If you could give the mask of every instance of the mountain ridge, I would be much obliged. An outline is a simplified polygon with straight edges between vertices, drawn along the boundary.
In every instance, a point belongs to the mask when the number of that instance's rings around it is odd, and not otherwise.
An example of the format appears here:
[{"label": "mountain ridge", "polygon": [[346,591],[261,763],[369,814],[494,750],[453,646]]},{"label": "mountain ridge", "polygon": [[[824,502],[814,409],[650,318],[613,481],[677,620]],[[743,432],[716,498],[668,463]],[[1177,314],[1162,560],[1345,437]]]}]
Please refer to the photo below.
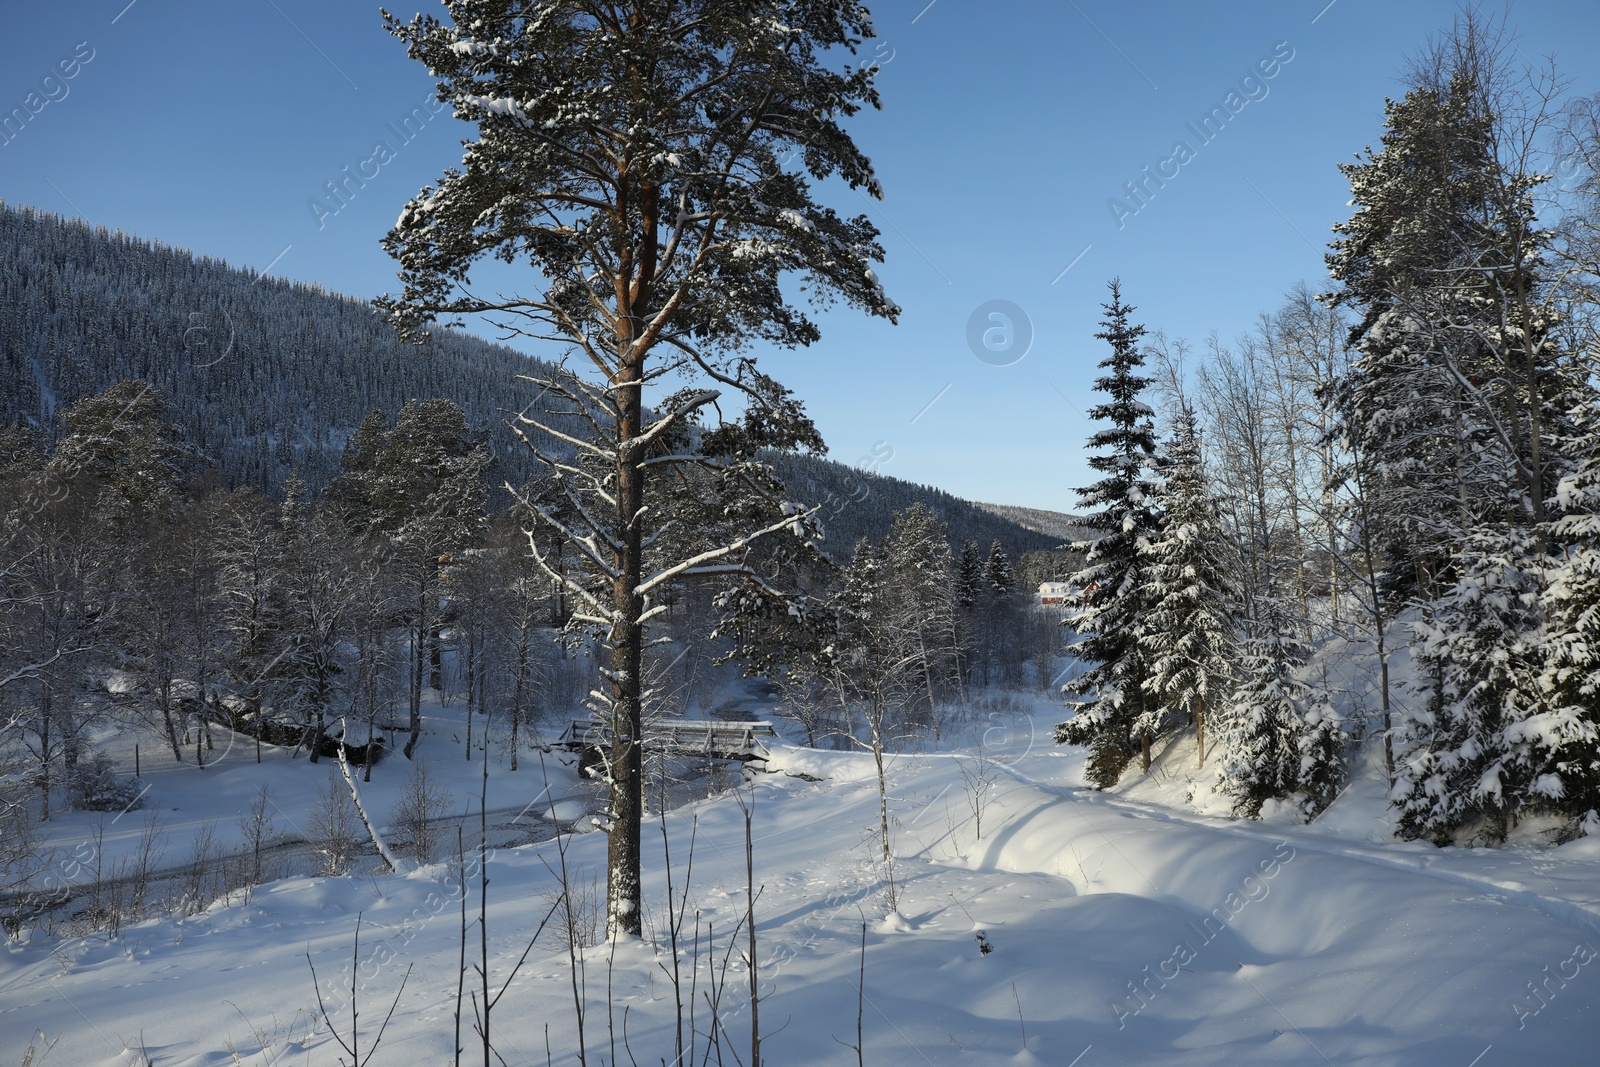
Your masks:
[{"label": "mountain ridge", "polygon": [[[346,440],[370,411],[396,412],[407,400],[443,397],[461,405],[473,429],[485,433],[497,463],[490,484],[526,482],[535,465],[500,424],[530,400],[523,376],[553,370],[550,362],[451,328],[440,328],[422,350],[400,341],[367,301],[118,231],[27,207],[0,204],[0,423],[29,425],[51,438],[59,410],[122,379],[141,380],[164,393],[171,417],[228,485],[250,485],[275,496],[293,471],[315,490],[336,474]],[[946,523],[950,542],[999,540],[1011,556],[1056,545],[1044,534],[936,488],[916,485],[822,457],[786,455],[773,460],[795,497],[824,505],[829,554],[841,560],[860,536],[882,537],[896,512],[920,499]]]}]

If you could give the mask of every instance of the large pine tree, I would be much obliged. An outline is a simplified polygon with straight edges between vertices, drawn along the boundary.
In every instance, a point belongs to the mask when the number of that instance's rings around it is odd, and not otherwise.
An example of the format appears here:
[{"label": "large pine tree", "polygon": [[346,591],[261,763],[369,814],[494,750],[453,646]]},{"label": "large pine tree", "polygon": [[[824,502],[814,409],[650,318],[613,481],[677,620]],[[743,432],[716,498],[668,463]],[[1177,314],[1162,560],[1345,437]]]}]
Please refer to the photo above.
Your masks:
[{"label": "large pine tree", "polygon": [[1066,687],[1076,698],[1077,715],[1057,728],[1057,741],[1091,747],[1090,777],[1102,788],[1113,785],[1138,747],[1148,745],[1148,736],[1136,736],[1135,727],[1151,703],[1144,687],[1152,672],[1140,644],[1148,607],[1146,555],[1162,528],[1153,479],[1157,450],[1152,410],[1140,397],[1150,381],[1138,373],[1144,362],[1139,343],[1146,329],[1129,318],[1135,309],[1123,303],[1118,279],[1112,281],[1102,330],[1094,336],[1110,345],[1112,353],[1098,364],[1105,372],[1094,384],[1108,399],[1090,410],[1089,417],[1109,424],[1089,437],[1089,465],[1105,477],[1079,492],[1081,507],[1092,512],[1084,523],[1100,535],[1085,545],[1086,563],[1071,579],[1082,592],[1078,610],[1068,621],[1081,635],[1073,651],[1092,666]]},{"label": "large pine tree", "polygon": [[[650,483],[720,463],[697,449],[689,424],[707,418],[709,433],[741,433],[750,445],[816,449],[821,443],[797,401],[744,353],[755,340],[791,347],[816,341],[820,330],[784,293],[784,281],[798,280],[813,301],[838,300],[890,320],[898,314],[870,267],[884,255],[867,217],[844,218],[815,201],[809,182],[836,178],[871,195],[882,195],[870,163],[839,123],[865,106],[878,106],[874,66],[831,68],[822,59],[831,48],[852,52],[873,32],[867,9],[853,0],[795,0],[778,10],[754,0],[638,0],[605,6],[562,0],[532,9],[491,0],[446,0],[450,25],[428,15],[387,24],[438,80],[440,98],[477,129],[461,164],[407,204],[386,245],[399,262],[406,292],[383,303],[413,337],[435,316],[486,314],[510,331],[559,345],[587,368],[588,378],[564,371],[545,377],[525,420],[542,433],[561,425],[584,427],[535,450],[568,498],[570,519],[535,503],[537,524],[557,527],[590,577],[568,580],[577,624],[593,626],[609,652],[600,710],[611,722],[607,933],[637,937],[641,931],[642,675],[648,625],[672,585],[697,574],[760,580],[744,562],[753,539],[794,526],[795,512],[647,571],[646,552],[672,517],[650,509]],[[525,291],[492,298],[465,284],[474,264],[491,256],[531,269]],[[674,379],[686,387],[668,398],[646,392]],[[729,426],[720,414],[743,408],[744,420]],[[751,494],[771,491],[748,478]]]}]

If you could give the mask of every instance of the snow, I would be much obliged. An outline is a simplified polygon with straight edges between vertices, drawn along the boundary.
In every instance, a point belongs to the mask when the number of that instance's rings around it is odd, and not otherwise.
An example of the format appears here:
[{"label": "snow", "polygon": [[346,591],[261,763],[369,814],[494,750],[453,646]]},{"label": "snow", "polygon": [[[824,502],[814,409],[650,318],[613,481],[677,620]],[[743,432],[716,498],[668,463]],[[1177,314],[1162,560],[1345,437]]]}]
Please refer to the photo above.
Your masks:
[{"label": "snow", "polygon": [[[1047,743],[1058,710],[1041,700],[1008,734],[1019,743],[987,753],[997,770],[977,838],[959,751],[896,755],[889,764],[898,908],[887,909],[877,859],[877,788],[871,755],[777,746],[772,769],[739,792],[753,810],[763,1054],[773,1065],[851,1062],[865,923],[864,1060],[877,1064],[1471,1064],[1591,1064],[1600,980],[1600,839],[1480,850],[1395,842],[1377,745],[1366,745],[1349,787],[1313,825],[1301,825],[1287,804],[1257,823],[1227,819],[1189,740],[1167,746],[1151,771],[1102,794],[1084,787],[1084,752]],[[461,905],[449,863],[398,874],[284,879],[192,915],[146,920],[115,938],[66,939],[28,930],[0,950],[0,1063],[18,1062],[36,1029],[61,1040],[45,1064],[124,1066],[142,1046],[161,1065],[335,1064],[340,1049],[318,1019],[307,954],[345,1023],[354,926],[361,921],[360,1008],[365,1041],[413,967],[374,1064],[450,1062]],[[645,831],[646,943],[590,946],[586,954],[590,1062],[608,1059],[606,988],[639,1062],[671,1061],[674,1025],[660,823]],[[744,818],[737,795],[692,802],[664,817],[681,894],[690,840],[695,844],[687,913],[714,927],[718,959],[745,911]],[[174,838],[202,817],[229,825],[262,780],[295,816],[330,769],[236,750],[205,772],[144,756],[162,811],[178,808]],[[547,1023],[554,1063],[577,1062],[567,953],[541,939],[495,1013],[493,1036],[507,1063],[543,1062]],[[557,887],[555,841],[490,852],[489,952],[496,988],[507,977]],[[581,810],[564,767],[548,794],[535,759],[514,774],[491,758],[491,807],[530,803],[570,819]],[[474,792],[481,764],[464,760],[447,724],[432,720],[421,750],[459,801]],[[571,836],[564,860],[580,888],[607,866],[604,834]],[[722,1018],[734,1041],[747,1041],[746,976],[733,952]],[[375,818],[387,811],[403,782],[404,759],[393,755],[361,789]],[[50,824],[62,846],[87,830],[89,818],[75,813]],[[468,869],[469,915],[476,916],[476,876]]]}]

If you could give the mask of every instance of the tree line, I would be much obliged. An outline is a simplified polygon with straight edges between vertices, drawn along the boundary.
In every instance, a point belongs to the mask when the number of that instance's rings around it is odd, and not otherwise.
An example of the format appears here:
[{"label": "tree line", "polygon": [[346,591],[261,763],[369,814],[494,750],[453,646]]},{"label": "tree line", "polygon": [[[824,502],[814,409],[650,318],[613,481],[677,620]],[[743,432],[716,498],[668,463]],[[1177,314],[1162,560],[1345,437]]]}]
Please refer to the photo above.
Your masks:
[{"label": "tree line", "polygon": [[[1299,289],[1234,345],[1212,340],[1199,361],[1182,341],[1144,335],[1114,282],[1100,338],[1109,344],[1091,463],[1105,477],[1082,493],[1100,535],[1077,582],[1087,590],[1076,620],[1091,668],[1071,689],[1079,710],[1058,736],[1092,747],[1091,775],[1108,786],[1135,757],[1148,769],[1151,743],[1190,729],[1243,815],[1288,797],[1311,817],[1335,797],[1357,742],[1379,740],[1401,835],[1437,841],[1501,841],[1523,820],[1543,818],[1560,837],[1600,827],[1600,713],[1595,684],[1597,456],[1596,219],[1600,217],[1598,97],[1568,100],[1552,67],[1523,67],[1506,26],[1469,12],[1411,62],[1403,97],[1388,102],[1382,141],[1340,169],[1350,182],[1354,210],[1329,247],[1330,292]],[[1376,680],[1368,709],[1339,658],[1371,653]],[[1412,665],[1403,683],[1390,678],[1390,661],[1404,649]]]},{"label": "tree line", "polygon": [[582,678],[560,666],[566,656],[547,637],[562,608],[546,580],[532,571],[517,514],[486,507],[487,451],[457,406],[443,399],[408,403],[393,418],[377,411],[364,420],[327,491],[316,498],[293,478],[281,502],[247,488],[227,489],[204,477],[206,467],[170,419],[161,393],[131,380],[69,407],[53,450],[22,428],[6,431],[0,465],[4,504],[0,524],[0,703],[7,756],[25,770],[8,781],[12,806],[22,785],[40,816],[49,818],[53,795],[79,806],[106,806],[109,769],[90,743],[91,732],[108,721],[152,725],[173,759],[205,765],[221,726],[256,742],[295,748],[316,761],[342,742],[371,767],[389,733],[403,735],[408,756],[419,740],[424,689],[452,690],[481,721],[491,710],[504,720],[514,767],[518,732],[555,699],[576,702]]},{"label": "tree line", "polygon": [[[129,380],[66,408],[53,448],[24,427],[0,434],[0,703],[8,838],[25,842],[32,823],[60,806],[117,810],[136,800],[138,788],[91,740],[108,723],[150,729],[171,759],[203,768],[218,757],[217,743],[289,748],[315,762],[342,747],[369,775],[392,737],[408,758],[419,743],[425,702],[458,699],[466,712],[467,756],[498,744],[513,769],[546,718],[577,713],[599,678],[576,596],[535,561],[560,574],[581,572],[581,551],[534,512],[560,495],[550,483],[531,483],[514,499],[487,486],[488,450],[457,405],[437,398],[367,415],[348,443],[337,472],[321,494],[292,477],[281,500],[221,484],[154,388]],[[660,590],[662,639],[645,652],[647,715],[679,715],[707,694],[710,669],[736,654],[786,680],[784,705],[815,743],[846,743],[867,729],[938,729],[946,704],[965,704],[968,684],[1019,681],[1027,657],[1051,652],[1014,639],[1023,608],[1010,557],[997,539],[984,554],[968,540],[955,564],[942,522],[918,503],[899,516],[879,546],[864,538],[845,569],[807,545],[790,564],[803,626],[778,626],[746,612],[716,581],[678,581]],[[694,493],[664,501],[696,535],[676,548],[691,553],[716,531],[696,517]],[[881,675],[867,669],[867,644],[892,659]]]}]

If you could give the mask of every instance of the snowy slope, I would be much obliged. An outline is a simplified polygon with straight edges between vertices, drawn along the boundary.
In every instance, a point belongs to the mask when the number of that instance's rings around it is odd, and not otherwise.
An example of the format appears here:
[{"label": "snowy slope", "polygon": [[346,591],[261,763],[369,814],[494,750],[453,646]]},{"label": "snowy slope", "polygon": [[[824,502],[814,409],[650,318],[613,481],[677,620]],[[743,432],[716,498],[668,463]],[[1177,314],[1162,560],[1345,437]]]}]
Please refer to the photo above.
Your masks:
[{"label": "snowy slope", "polygon": [[[1039,745],[998,765],[981,841],[975,835],[961,755],[901,756],[889,766],[900,913],[886,918],[874,855],[877,796],[869,756],[785,748],[778,760],[789,773],[765,775],[741,795],[753,802],[764,1058],[771,1064],[853,1063],[861,923],[868,923],[862,1024],[866,1062],[880,1064],[1034,1063],[1069,1064],[1591,1064],[1600,999],[1600,850],[1585,840],[1556,849],[1440,850],[1333,833],[1342,804],[1366,805],[1355,788],[1316,825],[1245,824],[1082,788],[1082,753]],[[285,880],[191,918],[144,922],[117,940],[58,941],[38,933],[0,953],[0,1063],[17,1062],[36,1029],[61,1040],[45,1063],[121,1066],[142,1045],[157,1064],[202,1065],[242,1063],[335,1064],[341,1052],[317,1020],[307,952],[329,994],[347,973],[357,918],[362,922],[360,1008],[365,1041],[412,967],[374,1065],[450,1062],[461,914],[444,865],[400,875]],[[590,1063],[673,1059],[674,1003],[662,948],[597,945],[585,954]],[[673,811],[665,820],[681,892],[691,836],[695,840],[689,916],[711,927],[719,962],[745,906],[743,816],[735,795]],[[568,958],[551,943],[537,947],[501,1002],[492,1032],[508,1064],[544,1062],[547,1035],[554,1063],[577,1062]],[[488,864],[490,968],[502,982],[546,909],[560,860],[553,842],[496,851]],[[667,903],[659,829],[648,834],[649,929],[662,940]],[[733,956],[722,1017],[740,1055],[748,1055],[743,971]],[[602,834],[573,837],[565,860],[583,882],[605,867]],[[698,988],[711,976],[703,947]]]}]

